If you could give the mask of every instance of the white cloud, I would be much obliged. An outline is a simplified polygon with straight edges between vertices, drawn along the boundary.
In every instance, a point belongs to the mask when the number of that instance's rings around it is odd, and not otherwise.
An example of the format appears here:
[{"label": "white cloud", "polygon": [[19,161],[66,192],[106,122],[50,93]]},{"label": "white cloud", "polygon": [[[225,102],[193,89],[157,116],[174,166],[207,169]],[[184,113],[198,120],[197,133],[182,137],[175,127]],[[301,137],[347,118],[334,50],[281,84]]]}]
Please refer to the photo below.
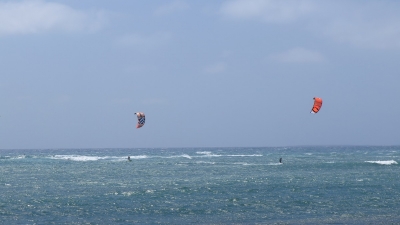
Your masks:
[{"label": "white cloud", "polygon": [[269,23],[295,23],[301,20],[302,24],[298,27],[303,27],[305,31],[311,32],[319,36],[324,36],[333,41],[344,43],[363,48],[378,48],[383,49],[400,48],[400,2],[394,1],[337,1],[303,0],[294,1],[290,0],[286,1],[274,0],[230,0],[222,4],[220,11],[224,17],[242,20],[254,20]]},{"label": "white cloud", "polygon": [[215,74],[224,72],[226,70],[226,66],[225,63],[218,63],[211,65],[207,66],[204,70],[205,73],[211,74]]},{"label": "white cloud", "polygon": [[160,32],[162,33],[158,33],[150,35],[131,34],[127,35],[121,37],[116,40],[117,45],[118,45],[126,47],[130,47],[149,48],[159,46],[167,43],[172,37],[171,33],[165,32]]},{"label": "white cloud", "polygon": [[251,19],[260,20],[266,22],[289,22],[297,19],[304,15],[305,15],[314,10],[314,6],[309,1],[293,0],[284,1],[270,0],[236,0],[230,1],[224,3],[220,11],[225,16],[229,18],[242,19]]},{"label": "white cloud", "polygon": [[291,63],[312,63],[321,62],[325,61],[323,55],[318,52],[313,51],[298,47],[284,52],[270,55],[269,58],[280,62]]},{"label": "white cloud", "polygon": [[54,30],[68,31],[93,31],[99,29],[105,21],[104,13],[99,11],[89,12],[80,11],[59,3],[53,3],[37,0],[32,0],[32,1],[10,2],[0,2],[0,35],[26,34],[33,33],[37,33]]},{"label": "white cloud", "polygon": [[168,4],[162,6],[155,10],[154,14],[157,15],[165,15],[170,14],[176,12],[183,11],[189,9],[189,4],[185,3],[187,2],[181,1],[176,0]]}]

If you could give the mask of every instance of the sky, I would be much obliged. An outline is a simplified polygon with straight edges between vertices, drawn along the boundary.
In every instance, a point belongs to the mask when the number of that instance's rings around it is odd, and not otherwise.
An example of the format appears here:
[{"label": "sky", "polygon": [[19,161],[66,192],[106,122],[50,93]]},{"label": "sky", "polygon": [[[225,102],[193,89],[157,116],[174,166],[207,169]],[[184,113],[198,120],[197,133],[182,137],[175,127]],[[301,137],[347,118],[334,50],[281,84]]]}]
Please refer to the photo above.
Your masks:
[{"label": "sky", "polygon": [[[400,145],[400,2],[392,0],[375,1],[261,0],[220,0],[206,1],[172,0],[144,1],[73,0],[63,1],[28,0],[24,1],[0,1],[0,149],[95,148],[159,148],[182,147],[254,147],[316,145]],[[322,97],[323,105],[318,114],[310,114],[314,97]],[[136,130],[136,112],[145,112],[146,126]]]}]

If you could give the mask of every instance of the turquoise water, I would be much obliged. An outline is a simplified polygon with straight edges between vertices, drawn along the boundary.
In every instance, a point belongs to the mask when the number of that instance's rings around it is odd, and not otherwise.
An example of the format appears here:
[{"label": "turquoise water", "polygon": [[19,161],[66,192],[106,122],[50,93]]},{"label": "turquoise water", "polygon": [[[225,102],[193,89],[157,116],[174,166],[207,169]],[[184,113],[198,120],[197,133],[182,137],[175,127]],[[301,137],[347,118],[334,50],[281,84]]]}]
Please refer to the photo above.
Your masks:
[{"label": "turquoise water", "polygon": [[[0,150],[0,224],[400,224],[400,165],[400,147],[355,147],[226,148],[138,149],[60,149],[38,150]],[[127,162],[127,156],[131,156],[132,162]],[[283,164],[278,163],[282,156]]]}]

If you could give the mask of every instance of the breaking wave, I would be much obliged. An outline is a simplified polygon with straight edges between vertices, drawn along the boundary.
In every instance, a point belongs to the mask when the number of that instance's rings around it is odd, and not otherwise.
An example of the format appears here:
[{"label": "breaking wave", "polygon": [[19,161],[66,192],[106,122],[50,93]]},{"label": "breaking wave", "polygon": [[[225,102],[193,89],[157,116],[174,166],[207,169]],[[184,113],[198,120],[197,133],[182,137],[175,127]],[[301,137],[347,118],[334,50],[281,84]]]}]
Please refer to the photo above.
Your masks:
[{"label": "breaking wave", "polygon": [[395,161],[393,160],[389,160],[387,161],[365,161],[365,162],[377,164],[384,165],[390,165],[399,164]]}]

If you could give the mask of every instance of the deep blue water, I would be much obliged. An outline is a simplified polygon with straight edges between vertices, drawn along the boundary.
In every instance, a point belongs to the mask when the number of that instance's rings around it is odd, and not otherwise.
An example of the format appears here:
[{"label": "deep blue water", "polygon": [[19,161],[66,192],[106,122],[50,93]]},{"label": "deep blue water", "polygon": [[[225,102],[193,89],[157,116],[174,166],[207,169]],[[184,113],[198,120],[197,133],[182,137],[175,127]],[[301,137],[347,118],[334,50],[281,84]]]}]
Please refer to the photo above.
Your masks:
[{"label": "deep blue water", "polygon": [[[224,148],[140,149],[60,149],[38,150],[0,150],[0,224],[400,224],[400,147],[353,147]],[[279,157],[283,157],[283,164],[279,164]],[[132,161],[128,163],[127,156],[131,157]]]}]

